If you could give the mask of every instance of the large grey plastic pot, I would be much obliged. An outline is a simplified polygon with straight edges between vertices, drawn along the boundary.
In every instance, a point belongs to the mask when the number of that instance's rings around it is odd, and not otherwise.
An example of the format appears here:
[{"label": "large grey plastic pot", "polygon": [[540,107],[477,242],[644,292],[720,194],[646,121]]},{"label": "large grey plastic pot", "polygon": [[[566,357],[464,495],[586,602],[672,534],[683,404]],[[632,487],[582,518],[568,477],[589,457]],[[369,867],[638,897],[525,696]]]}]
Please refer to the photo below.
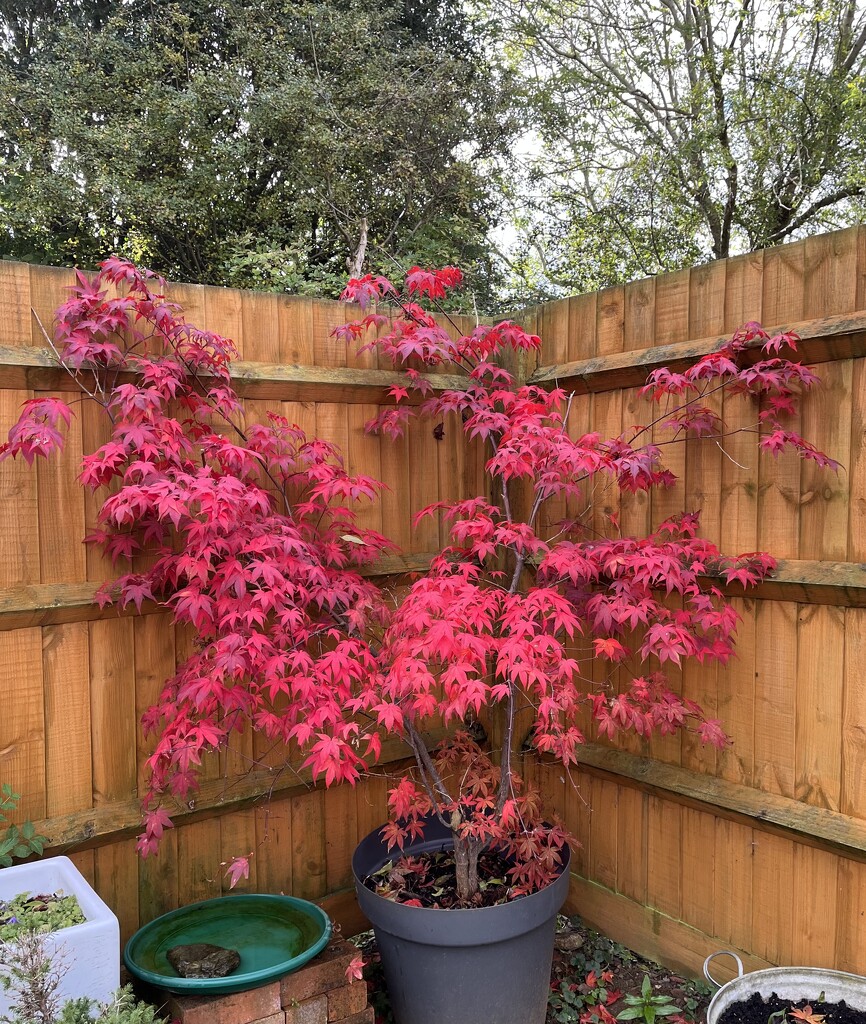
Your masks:
[{"label": "large grey plastic pot", "polygon": [[734,952],[722,950],[709,956],[704,963],[704,973],[710,984],[719,985],[708,969],[713,958],[724,955],[735,959],[738,970],[738,977],[720,987],[710,1003],[707,1013],[707,1024],[717,1024],[725,1010],[733,1004],[746,1001],[755,993],[765,998],[775,993],[780,999],[798,1002],[805,999],[813,1001],[813,1008],[820,1012],[814,1002],[823,993],[826,1002],[844,1002],[851,1008],[866,1012],[866,977],[828,969],[801,967],[773,968],[745,973],[740,959]]},{"label": "large grey plastic pot", "polygon": [[[360,907],[372,924],[381,956],[392,1010],[397,1024],[544,1024],[550,980],[556,917],[568,893],[570,853],[566,848],[562,873],[553,883],[541,891],[498,907],[444,910],[406,906],[378,896],[363,885],[363,879],[391,859],[377,829],[358,845],[352,863]],[[406,845],[405,853],[413,856],[450,847],[450,832],[435,819],[426,824],[424,839]]]}]

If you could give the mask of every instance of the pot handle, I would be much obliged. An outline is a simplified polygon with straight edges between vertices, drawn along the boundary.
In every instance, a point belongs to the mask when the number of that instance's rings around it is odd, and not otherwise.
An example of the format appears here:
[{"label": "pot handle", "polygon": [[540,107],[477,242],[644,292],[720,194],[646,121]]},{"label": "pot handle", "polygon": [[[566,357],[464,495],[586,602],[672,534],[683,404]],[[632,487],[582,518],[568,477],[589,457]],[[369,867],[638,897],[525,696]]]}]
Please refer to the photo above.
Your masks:
[{"label": "pot handle", "polygon": [[738,973],[738,977],[742,977],[744,973],[744,967],[742,962],[738,955],[732,951],[728,950],[720,950],[708,956],[705,960],[703,966],[703,973],[708,982],[717,988],[721,988],[723,983],[716,980],[711,974],[709,968],[710,963],[717,957],[722,956],[729,956],[736,962]]}]

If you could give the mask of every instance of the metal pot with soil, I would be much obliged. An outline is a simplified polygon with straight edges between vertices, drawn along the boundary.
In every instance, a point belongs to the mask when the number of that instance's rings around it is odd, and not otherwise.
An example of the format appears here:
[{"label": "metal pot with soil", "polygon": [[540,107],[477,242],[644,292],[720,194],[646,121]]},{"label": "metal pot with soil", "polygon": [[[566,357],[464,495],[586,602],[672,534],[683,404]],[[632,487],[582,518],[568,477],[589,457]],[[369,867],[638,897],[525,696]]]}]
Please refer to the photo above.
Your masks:
[{"label": "metal pot with soil", "polygon": [[[704,975],[711,984],[719,988],[707,1010],[707,1024],[767,1024],[768,1020],[782,1024],[793,1024],[797,1021],[817,1021],[821,1024],[866,1024],[866,977],[828,969],[801,967],[773,968],[745,973],[742,962],[736,953],[722,950],[709,956],[704,963]],[[709,969],[711,963],[717,956],[729,956],[737,963],[738,977],[723,985],[713,977]]]},{"label": "metal pot with soil", "polygon": [[[361,842],[354,853],[352,864],[360,907],[374,927],[394,1017],[401,1024],[544,1024],[549,990],[556,917],[568,893],[570,852],[564,848],[561,874],[549,885],[537,892],[500,905],[467,909],[438,909],[406,905],[376,894],[364,882],[392,858],[377,829]],[[434,818],[427,820],[423,839],[407,843],[402,854],[415,857],[451,847],[451,832]]]}]

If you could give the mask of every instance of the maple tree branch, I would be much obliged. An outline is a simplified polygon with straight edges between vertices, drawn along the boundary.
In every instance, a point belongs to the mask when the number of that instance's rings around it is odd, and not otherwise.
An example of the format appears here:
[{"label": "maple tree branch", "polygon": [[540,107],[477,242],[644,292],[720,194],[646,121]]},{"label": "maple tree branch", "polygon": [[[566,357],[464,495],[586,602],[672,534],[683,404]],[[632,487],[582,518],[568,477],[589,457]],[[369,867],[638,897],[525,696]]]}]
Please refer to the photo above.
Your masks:
[{"label": "maple tree branch", "polygon": [[406,732],[418,762],[422,769],[427,771],[441,800],[448,803],[453,803],[453,799],[449,793],[434,764],[424,741],[415,728],[412,722],[404,718]]},{"label": "maple tree branch", "polygon": [[499,791],[495,814],[497,818],[501,816],[504,806],[513,787],[512,751],[515,715],[515,698],[513,681],[509,677],[508,681],[509,689],[509,695],[506,707],[506,724],[500,754],[500,770]]},{"label": "maple tree branch", "polygon": [[[31,306],[31,312],[39,327],[40,331],[59,364],[81,389],[94,401],[104,409],[113,425],[115,421],[112,413],[106,401],[102,401],[99,397],[85,386],[77,370],[67,364],[47,332],[36,310]],[[99,383],[94,369],[94,376],[97,387],[104,397],[104,392]]]}]

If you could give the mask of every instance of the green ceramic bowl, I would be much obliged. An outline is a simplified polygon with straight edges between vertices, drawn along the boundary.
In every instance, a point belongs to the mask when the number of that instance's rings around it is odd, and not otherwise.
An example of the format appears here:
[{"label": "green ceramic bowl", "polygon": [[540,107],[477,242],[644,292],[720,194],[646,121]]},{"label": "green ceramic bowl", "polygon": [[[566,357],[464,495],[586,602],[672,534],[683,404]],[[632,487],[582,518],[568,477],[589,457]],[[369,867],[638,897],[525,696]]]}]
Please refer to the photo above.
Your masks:
[{"label": "green ceramic bowl", "polygon": [[[328,944],[332,927],[327,915],[313,903],[293,897],[263,894],[239,894],[192,904],[166,914],[147,924],[132,936],[124,950],[124,961],[130,972],[143,981],[178,994],[216,995],[233,993],[260,986],[299,968],[319,953]],[[175,946],[201,942],[237,949],[241,958],[240,965],[232,974],[221,978],[183,978],[178,975],[167,959],[167,952]]]}]

